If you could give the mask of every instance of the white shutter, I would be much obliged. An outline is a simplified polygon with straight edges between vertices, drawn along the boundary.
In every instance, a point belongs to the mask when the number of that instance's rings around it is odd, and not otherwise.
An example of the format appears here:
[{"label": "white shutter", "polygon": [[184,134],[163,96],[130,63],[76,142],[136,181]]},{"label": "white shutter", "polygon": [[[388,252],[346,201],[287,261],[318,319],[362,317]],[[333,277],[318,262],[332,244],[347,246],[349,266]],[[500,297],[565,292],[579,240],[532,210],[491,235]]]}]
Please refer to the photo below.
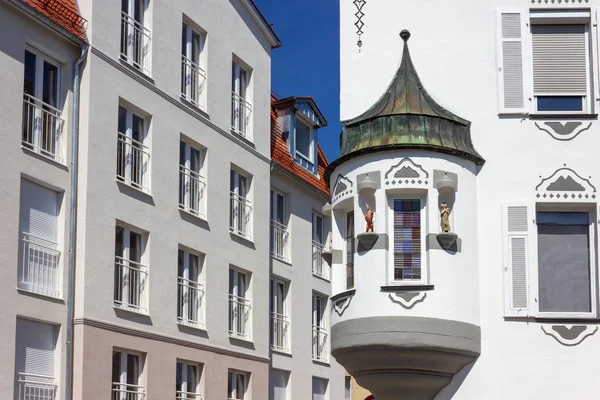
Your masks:
[{"label": "white shutter", "polygon": [[17,319],[17,326],[16,349],[16,372],[50,376],[54,376],[54,354],[56,341],[55,334],[55,328],[53,325],[21,319]]},{"label": "white shutter", "polygon": [[534,95],[578,95],[585,96],[587,92],[586,30],[585,24],[577,25],[532,25],[533,72],[534,82]]},{"label": "white shutter", "polygon": [[530,315],[532,306],[531,304],[530,287],[533,278],[532,273],[535,267],[537,235],[533,217],[535,206],[523,204],[524,205],[504,205],[504,264],[503,262],[505,293],[505,316],[509,317]]},{"label": "white shutter", "polygon": [[57,242],[57,226],[58,204],[58,193],[52,190],[24,179],[21,180],[20,205],[20,227],[21,231],[55,243]]},{"label": "white shutter", "polygon": [[523,18],[523,12],[519,10],[508,11],[500,10],[497,14],[497,59],[498,67],[499,97],[499,113],[522,113],[527,112],[527,105],[525,99],[525,73],[527,65],[526,48],[526,37],[525,24]]}]

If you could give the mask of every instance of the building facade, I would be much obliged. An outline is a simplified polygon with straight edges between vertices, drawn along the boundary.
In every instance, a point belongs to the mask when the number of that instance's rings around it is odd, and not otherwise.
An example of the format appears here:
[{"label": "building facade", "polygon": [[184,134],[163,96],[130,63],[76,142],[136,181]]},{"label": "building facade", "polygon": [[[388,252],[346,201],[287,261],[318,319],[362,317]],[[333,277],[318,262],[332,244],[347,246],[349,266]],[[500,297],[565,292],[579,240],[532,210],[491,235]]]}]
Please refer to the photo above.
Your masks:
[{"label": "building facade", "polygon": [[[599,79],[597,9],[600,4],[593,0],[572,1],[500,0],[449,2],[341,2],[341,157],[331,163],[325,174],[332,187],[333,277],[333,308],[345,307],[342,314],[332,314],[332,355],[378,400],[394,399],[402,392],[407,399],[471,399],[593,397],[600,381],[599,372],[592,366],[598,350],[597,185],[598,170],[595,161]],[[364,216],[375,223],[370,233]]]}]

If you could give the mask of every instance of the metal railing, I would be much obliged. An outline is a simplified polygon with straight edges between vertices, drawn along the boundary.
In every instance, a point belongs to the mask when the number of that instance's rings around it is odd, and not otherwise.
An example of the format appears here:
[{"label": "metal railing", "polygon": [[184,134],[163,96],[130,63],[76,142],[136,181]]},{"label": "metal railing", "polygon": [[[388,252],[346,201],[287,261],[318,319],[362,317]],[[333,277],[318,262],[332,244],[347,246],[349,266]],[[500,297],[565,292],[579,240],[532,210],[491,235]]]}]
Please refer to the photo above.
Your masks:
[{"label": "metal railing", "polygon": [[178,323],[189,326],[203,328],[204,326],[204,316],[202,310],[202,302],[205,291],[203,285],[197,282],[179,277],[178,278],[178,292],[179,296],[178,303],[178,313],[177,317]]},{"label": "metal railing", "polygon": [[272,339],[271,348],[274,350],[289,353],[290,351],[288,335],[289,326],[290,322],[288,317],[282,314],[279,314],[275,312],[271,312],[272,331]]},{"label": "metal railing", "polygon": [[24,93],[22,137],[22,146],[50,158],[58,162],[63,163],[61,143],[61,136],[65,121],[61,118],[62,112],[56,108],[49,105],[34,97]]},{"label": "metal railing", "polygon": [[112,400],[145,400],[145,391],[143,386],[130,384],[126,384],[117,382],[113,382],[112,395]]},{"label": "metal railing", "polygon": [[288,262],[290,261],[289,233],[286,226],[276,221],[272,220],[271,223],[271,255],[276,258]]},{"label": "metal railing", "polygon": [[58,244],[30,234],[26,232],[22,232],[21,240],[22,246],[22,264],[19,276],[18,288],[39,294],[56,298],[60,298],[61,294],[60,289],[59,269],[60,251],[58,251]]},{"label": "metal railing", "polygon": [[140,313],[147,314],[147,309],[145,306],[145,292],[148,273],[147,267],[137,262],[129,260],[116,256],[115,261],[114,305],[117,307]]},{"label": "metal railing", "polygon": [[18,400],[55,400],[57,385],[54,380],[54,377],[50,376],[26,373],[18,373]]},{"label": "metal railing", "polygon": [[177,391],[176,394],[176,400],[202,400],[202,396],[200,394],[196,393],[189,392]]},{"label": "metal railing", "polygon": [[149,59],[150,41],[151,41],[150,30],[126,13],[122,11],[121,34],[121,58],[147,75],[150,75]]},{"label": "metal railing", "polygon": [[206,213],[205,196],[207,183],[204,177],[198,173],[180,164],[180,179],[179,184],[180,188],[179,201],[179,208],[183,210],[199,216],[206,219]]},{"label": "metal railing", "polygon": [[250,140],[251,136],[250,126],[252,113],[252,105],[245,99],[240,96],[236,93],[232,91],[232,130],[238,134]]},{"label": "metal railing", "polygon": [[142,143],[131,138],[120,132],[118,134],[117,159],[117,179],[129,185],[145,192],[149,192],[149,171],[150,153],[148,147]]},{"label": "metal railing", "polygon": [[327,347],[327,343],[328,337],[327,330],[319,326],[313,325],[313,336],[312,341],[313,345],[312,352],[312,359],[316,361],[324,362],[328,362]]},{"label": "metal railing", "polygon": [[229,336],[232,337],[244,340],[251,340],[251,303],[248,299],[230,294],[229,297]]},{"label": "metal railing", "polygon": [[230,212],[230,231],[237,234],[250,239],[252,238],[252,205],[251,201],[232,192],[231,191]]},{"label": "metal railing", "polygon": [[322,255],[324,245],[318,242],[313,240],[312,243],[312,271],[313,275],[320,277],[324,279],[329,280],[330,275],[329,272],[329,268],[328,264],[324,262]]},{"label": "metal railing", "polygon": [[206,105],[205,94],[207,82],[207,75],[205,70],[200,67],[200,66],[184,55],[182,55],[182,81],[181,94],[184,98],[200,108],[205,109]]}]

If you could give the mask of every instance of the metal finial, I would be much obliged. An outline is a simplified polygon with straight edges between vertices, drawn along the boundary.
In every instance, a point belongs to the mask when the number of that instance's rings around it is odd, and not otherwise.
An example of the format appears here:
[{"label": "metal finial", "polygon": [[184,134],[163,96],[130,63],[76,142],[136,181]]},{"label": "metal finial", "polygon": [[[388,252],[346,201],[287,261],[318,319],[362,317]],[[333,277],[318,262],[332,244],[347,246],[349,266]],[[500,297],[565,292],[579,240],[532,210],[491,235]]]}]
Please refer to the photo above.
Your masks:
[{"label": "metal finial", "polygon": [[402,38],[404,42],[407,42],[411,36],[411,34],[408,30],[404,29],[400,32],[400,37]]}]

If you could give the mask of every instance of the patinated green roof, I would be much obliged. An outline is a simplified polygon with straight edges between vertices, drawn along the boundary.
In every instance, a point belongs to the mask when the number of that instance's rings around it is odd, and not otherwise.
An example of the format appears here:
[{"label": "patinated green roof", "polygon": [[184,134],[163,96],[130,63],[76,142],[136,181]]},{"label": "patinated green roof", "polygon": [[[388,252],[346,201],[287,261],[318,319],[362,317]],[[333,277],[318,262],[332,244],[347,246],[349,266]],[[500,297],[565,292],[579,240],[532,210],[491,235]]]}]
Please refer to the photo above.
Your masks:
[{"label": "patinated green roof", "polygon": [[401,64],[394,78],[383,96],[368,110],[354,119],[342,122],[343,129],[340,139],[340,157],[330,164],[326,172],[326,178],[329,182],[329,176],[336,167],[347,160],[363,154],[394,149],[419,149],[452,154],[480,165],[486,162],[473,147],[470,134],[470,122],[455,115],[435,102],[423,87],[411,59],[407,43],[410,33],[404,29],[400,35],[404,41],[404,50]]}]

